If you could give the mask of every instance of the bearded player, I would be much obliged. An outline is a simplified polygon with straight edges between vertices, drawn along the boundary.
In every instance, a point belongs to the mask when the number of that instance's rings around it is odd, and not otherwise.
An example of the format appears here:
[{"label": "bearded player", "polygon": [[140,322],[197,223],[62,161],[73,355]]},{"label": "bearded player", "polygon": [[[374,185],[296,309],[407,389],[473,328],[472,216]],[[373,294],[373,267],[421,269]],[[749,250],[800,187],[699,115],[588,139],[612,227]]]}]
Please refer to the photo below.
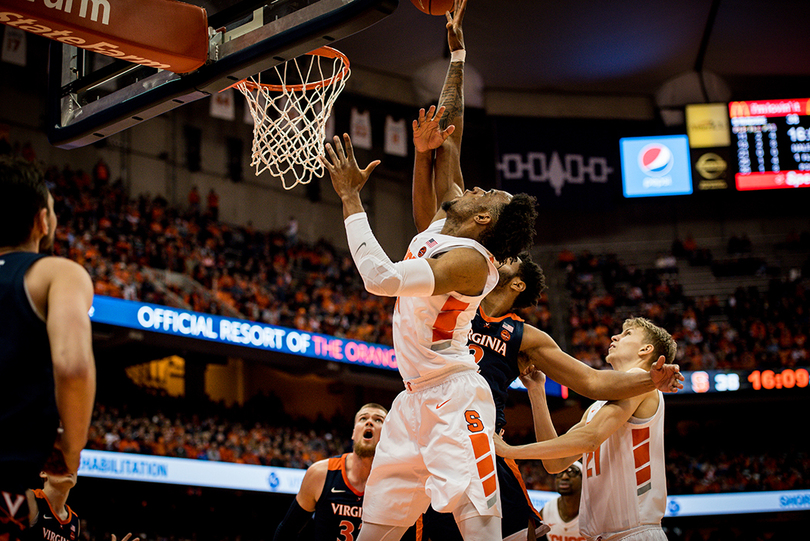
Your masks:
[{"label": "bearded player", "polygon": [[387,412],[386,408],[378,404],[371,403],[365,405],[357,412],[352,436],[353,452],[319,461],[309,467],[303,479],[301,488],[275,533],[274,541],[295,540],[307,524],[313,519],[313,539],[355,539],[361,526],[363,496],[376,448]]}]

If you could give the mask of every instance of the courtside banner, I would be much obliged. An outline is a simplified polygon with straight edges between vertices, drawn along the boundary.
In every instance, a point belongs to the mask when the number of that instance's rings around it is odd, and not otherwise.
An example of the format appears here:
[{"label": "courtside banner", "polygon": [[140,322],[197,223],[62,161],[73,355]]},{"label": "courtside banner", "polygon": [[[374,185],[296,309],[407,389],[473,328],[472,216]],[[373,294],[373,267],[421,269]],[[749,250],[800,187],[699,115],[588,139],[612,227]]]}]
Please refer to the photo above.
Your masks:
[{"label": "courtside banner", "polygon": [[260,323],[189,311],[180,309],[96,295],[90,313],[91,321],[134,329],[210,341],[331,361],[393,370],[397,370],[396,357],[392,347],[308,332]]},{"label": "courtside banner", "polygon": [[[305,473],[303,469],[283,468],[156,456],[90,450],[84,449],[81,454],[79,476],[118,480],[135,481],[289,494],[298,494]],[[810,510],[810,490],[757,492],[725,494],[677,495],[668,497],[666,516],[670,517]],[[539,510],[549,501],[559,496],[556,492],[529,490],[528,494],[534,507]]]},{"label": "courtside banner", "polygon": [[0,0],[0,23],[67,44],[130,62],[180,73],[190,72],[203,65],[208,55],[208,27],[206,11],[202,8],[182,2],[166,0]]},{"label": "courtside banner", "polygon": [[195,486],[292,494],[297,494],[306,470],[178,458],[91,450],[84,449],[81,453],[81,463],[78,474],[82,476],[120,480],[138,481]]}]

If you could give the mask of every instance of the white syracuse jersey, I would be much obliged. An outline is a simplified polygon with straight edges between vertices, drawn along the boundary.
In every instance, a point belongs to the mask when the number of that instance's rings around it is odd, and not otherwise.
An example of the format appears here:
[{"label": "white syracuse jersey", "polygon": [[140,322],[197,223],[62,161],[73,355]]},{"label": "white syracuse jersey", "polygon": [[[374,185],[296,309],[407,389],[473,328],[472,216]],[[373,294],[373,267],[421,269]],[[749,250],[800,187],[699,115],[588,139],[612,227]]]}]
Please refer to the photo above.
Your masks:
[{"label": "white syracuse jersey", "polygon": [[[639,419],[632,417],[594,451],[583,456],[582,508],[580,512],[580,532],[590,539],[600,535],[606,537],[613,533],[621,532],[645,525],[659,525],[666,509],[666,487],[664,437],[664,399],[661,391],[657,391],[660,405],[650,419]],[[586,419],[588,423],[607,402],[599,400],[589,408]]]},{"label": "white syracuse jersey", "polygon": [[551,529],[546,535],[548,541],[587,541],[585,537],[580,534],[579,525],[579,514],[568,522],[564,522],[559,514],[558,505],[559,497],[547,502],[542,510],[542,514],[543,522]]},{"label": "white syracuse jersey", "polygon": [[458,369],[462,367],[477,371],[477,366],[466,343],[472,320],[482,299],[496,286],[499,278],[494,258],[482,245],[471,239],[440,234],[446,220],[436,220],[424,231],[416,235],[410,243],[405,259],[435,257],[452,249],[464,247],[477,250],[487,258],[489,272],[484,290],[477,296],[466,296],[455,292],[427,297],[399,297],[394,311],[393,324],[393,339],[397,357],[397,364],[404,381],[432,374],[439,375],[440,371]]}]

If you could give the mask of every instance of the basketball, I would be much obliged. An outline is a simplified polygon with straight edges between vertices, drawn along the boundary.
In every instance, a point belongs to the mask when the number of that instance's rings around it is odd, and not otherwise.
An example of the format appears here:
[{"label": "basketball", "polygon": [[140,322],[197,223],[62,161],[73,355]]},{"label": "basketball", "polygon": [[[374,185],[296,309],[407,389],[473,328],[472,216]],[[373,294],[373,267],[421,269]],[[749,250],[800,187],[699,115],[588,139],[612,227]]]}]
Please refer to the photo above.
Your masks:
[{"label": "basketball", "polygon": [[452,12],[454,5],[454,0],[411,0],[414,5],[421,11],[427,14],[441,16],[450,11]]}]

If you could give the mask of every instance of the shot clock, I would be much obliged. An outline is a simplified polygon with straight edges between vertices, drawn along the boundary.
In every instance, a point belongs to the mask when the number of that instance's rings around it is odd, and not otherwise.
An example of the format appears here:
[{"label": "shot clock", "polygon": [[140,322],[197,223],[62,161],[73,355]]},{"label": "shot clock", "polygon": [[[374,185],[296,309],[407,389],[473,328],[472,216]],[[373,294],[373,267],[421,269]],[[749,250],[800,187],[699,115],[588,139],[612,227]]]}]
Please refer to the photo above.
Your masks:
[{"label": "shot clock", "polygon": [[793,100],[740,101],[729,103],[729,110],[732,138],[732,150],[736,146],[738,172],[735,178],[737,189],[741,191],[754,190],[810,187],[810,99],[791,99]]}]

